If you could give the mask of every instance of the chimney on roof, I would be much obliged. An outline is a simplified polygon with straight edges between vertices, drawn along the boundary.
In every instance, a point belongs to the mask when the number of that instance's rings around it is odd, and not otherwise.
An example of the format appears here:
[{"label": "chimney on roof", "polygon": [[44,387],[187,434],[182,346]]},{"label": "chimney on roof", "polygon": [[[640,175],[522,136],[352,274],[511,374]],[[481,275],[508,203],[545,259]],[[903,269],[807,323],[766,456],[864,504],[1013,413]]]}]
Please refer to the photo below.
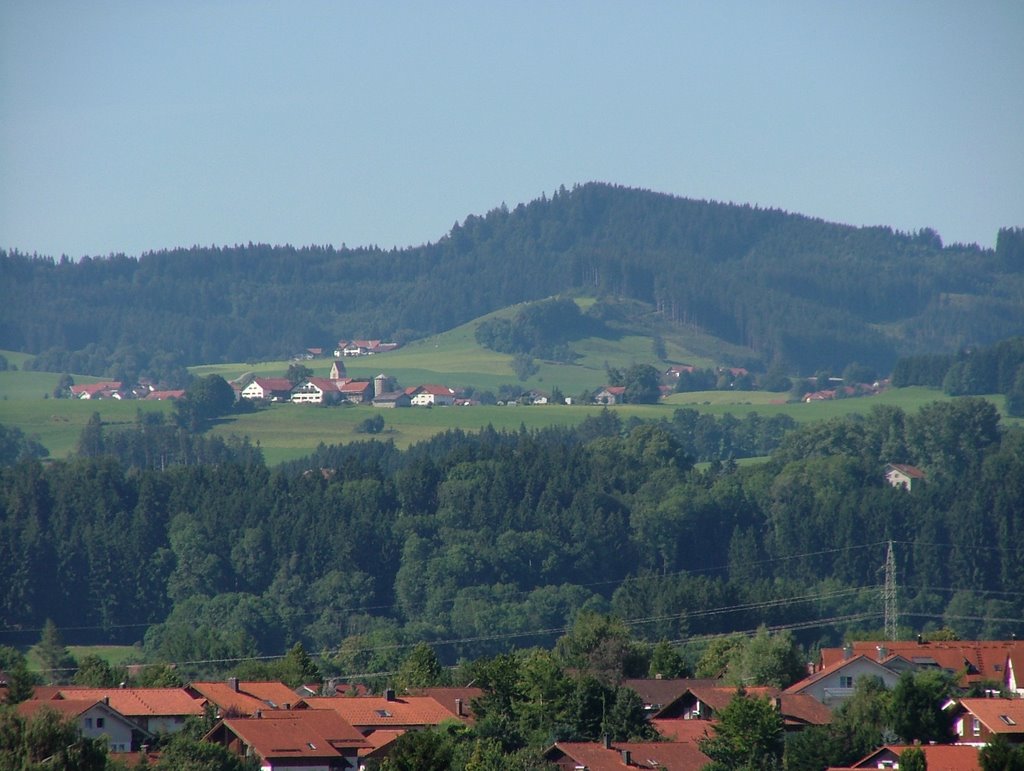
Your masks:
[{"label": "chimney on roof", "polygon": [[107,706],[109,706],[110,700],[109,702],[109,697],[108,695],[104,695],[102,699],[103,703]]},{"label": "chimney on roof", "polygon": [[127,688],[127,681],[121,681],[119,684],[119,689],[123,689]]},{"label": "chimney on roof", "polygon": [[843,645],[843,660],[848,660],[852,657],[853,651],[853,647],[851,643],[848,642]]},{"label": "chimney on roof", "polygon": [[659,680],[663,679],[663,674],[661,673],[656,673],[654,679]]},{"label": "chimney on roof", "polygon": [[463,701],[461,698],[456,698],[455,701],[456,712],[457,716],[461,717],[465,716],[464,712]]},{"label": "chimney on roof", "polygon": [[290,703],[285,703],[282,705],[284,710],[291,710],[292,708],[292,704]]},{"label": "chimney on roof", "polygon": [[262,709],[258,709],[254,711],[253,716],[254,717],[258,719],[262,718]]},{"label": "chimney on roof", "polygon": [[877,650],[878,657],[878,661],[881,662],[885,660],[888,656],[888,649],[885,645],[876,646]]},{"label": "chimney on roof", "polygon": [[387,702],[392,702],[396,700],[396,695],[394,689],[389,688],[384,691],[384,697]]},{"label": "chimney on roof", "polygon": [[236,677],[229,677],[228,680],[228,684],[233,692],[239,692],[239,679]]},{"label": "chimney on roof", "polygon": [[140,747],[141,753],[146,756],[149,752],[150,746],[149,744],[142,744]]},{"label": "chimney on roof", "polygon": [[923,645],[924,641],[923,640],[923,636],[920,634],[918,634],[916,640],[918,645]]},{"label": "chimney on roof", "polygon": [[776,696],[773,700],[773,705],[776,711],[781,712],[782,708],[782,701],[781,696]]},{"label": "chimney on roof", "polygon": [[631,750],[622,750],[621,755],[624,765],[628,766],[632,765]]},{"label": "chimney on roof", "polygon": [[609,734],[604,734],[602,737],[602,744],[604,749],[611,749],[611,740]]}]

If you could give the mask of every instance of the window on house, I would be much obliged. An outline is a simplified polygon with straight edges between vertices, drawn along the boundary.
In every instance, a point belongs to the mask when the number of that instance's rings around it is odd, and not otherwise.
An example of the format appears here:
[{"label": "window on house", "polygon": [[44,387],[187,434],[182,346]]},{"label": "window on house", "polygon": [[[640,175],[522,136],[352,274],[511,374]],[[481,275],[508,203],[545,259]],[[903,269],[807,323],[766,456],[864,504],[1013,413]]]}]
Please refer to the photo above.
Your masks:
[{"label": "window on house", "polygon": [[96,728],[103,728],[105,724],[105,719],[103,718],[96,718],[95,725],[96,723]]},{"label": "window on house", "polygon": [[1004,714],[1000,714],[999,716],[1002,721],[1007,725],[1011,726],[1016,725],[1016,721],[1009,716]]},{"label": "window on house", "polygon": [[392,717],[392,714],[388,710],[380,709],[376,711],[377,716],[383,718]]},{"label": "window on house", "polygon": [[841,688],[854,688],[854,680],[853,676],[840,676],[839,681]]},{"label": "window on house", "polygon": [[972,720],[972,735],[976,737],[980,735],[981,724],[979,719],[975,717]]},{"label": "window on house", "polygon": [[86,717],[84,720],[84,724],[85,728],[90,729],[93,727],[93,722],[92,718]]}]

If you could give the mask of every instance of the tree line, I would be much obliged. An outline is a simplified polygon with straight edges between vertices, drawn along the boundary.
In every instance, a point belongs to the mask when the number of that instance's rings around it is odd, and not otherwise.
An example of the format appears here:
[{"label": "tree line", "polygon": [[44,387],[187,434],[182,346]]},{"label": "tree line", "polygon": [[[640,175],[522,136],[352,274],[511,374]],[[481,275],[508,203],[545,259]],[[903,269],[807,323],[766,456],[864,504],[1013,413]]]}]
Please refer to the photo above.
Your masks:
[{"label": "tree line", "polygon": [[[806,375],[824,368],[838,372],[854,360],[888,372],[898,356],[993,342],[1024,330],[1024,310],[1019,301],[1024,274],[1018,268],[1019,232],[1002,230],[996,251],[958,244],[944,246],[935,232],[899,233],[887,228],[853,228],[774,210],[687,199],[601,184],[587,184],[508,209],[504,205],[481,216],[469,216],[436,243],[400,250],[319,246],[297,247],[256,244],[164,250],[141,255],[53,259],[9,251],[0,252],[0,347],[38,354],[37,368],[111,377],[143,372],[173,381],[187,364],[280,359],[312,346],[332,347],[341,333],[403,341],[444,331],[501,308],[579,290],[591,295],[644,302],[672,324],[696,327],[733,344],[750,347],[766,365],[781,363]],[[535,348],[538,342],[501,324],[483,333],[497,345]]]},{"label": "tree line", "polygon": [[932,354],[901,358],[893,370],[892,383],[898,387],[921,385],[939,388],[951,395],[1005,394],[1007,412],[1014,416],[1024,416],[1024,337],[1014,337],[991,345],[965,349],[955,354]]},{"label": "tree line", "polygon": [[[721,454],[743,441],[770,441],[780,427],[750,418],[709,422],[683,409],[671,421],[622,423],[609,411],[574,428],[446,433],[402,451],[383,441],[321,448],[309,458],[271,470],[245,444],[200,463],[155,463],[139,448],[126,457],[90,453],[44,466],[25,457],[0,471],[0,611],[5,639],[18,642],[47,619],[76,632],[76,642],[143,642],[148,656],[182,663],[280,653],[298,641],[328,657],[340,672],[390,671],[415,641],[435,642],[445,663],[553,641],[581,610],[614,613],[650,643],[773,625],[821,623],[814,635],[836,640],[850,615],[878,620],[878,573],[888,539],[898,544],[902,611],[925,625],[950,625],[964,636],[1007,636],[1023,610],[1013,588],[1023,583],[1024,436],[1002,428],[990,403],[967,398],[930,405],[913,415],[894,408],[784,431],[767,463],[738,467]],[[886,462],[915,463],[926,471],[929,480],[909,493],[885,485],[881,472]],[[694,468],[697,447],[719,456],[708,468]],[[145,447],[145,426],[126,446]]]}]

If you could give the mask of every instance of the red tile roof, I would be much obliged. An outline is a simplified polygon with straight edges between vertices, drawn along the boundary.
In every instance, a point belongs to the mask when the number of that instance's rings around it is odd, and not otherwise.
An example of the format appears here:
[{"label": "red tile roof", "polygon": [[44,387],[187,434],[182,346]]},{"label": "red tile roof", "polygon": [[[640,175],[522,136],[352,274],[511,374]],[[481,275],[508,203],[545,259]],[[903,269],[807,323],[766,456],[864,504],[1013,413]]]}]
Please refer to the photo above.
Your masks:
[{"label": "red tile roof", "polygon": [[[856,641],[851,644],[854,655],[863,655],[877,661],[880,654],[880,649],[884,649],[886,658],[897,655],[918,666],[934,666],[954,672],[970,669],[961,679],[962,686],[982,680],[1004,681],[1006,659],[1012,654],[1024,655],[1024,642],[1010,640],[1006,641],[911,641]],[[822,648],[820,654],[821,665],[828,666],[843,659],[843,648]]]},{"label": "red tile roof", "polygon": [[395,730],[391,729],[379,729],[371,732],[364,738],[371,746],[367,748],[359,749],[359,755],[362,758],[373,757],[379,757],[386,754],[390,745],[407,731],[400,729]]},{"label": "red tile roof", "polygon": [[354,757],[358,749],[369,746],[361,734],[339,716],[331,712],[318,712],[311,710],[266,711],[262,717],[238,718],[226,718],[211,730],[205,739],[226,743],[226,733],[232,734],[240,739],[265,761],[290,758],[312,759],[334,759],[344,756],[343,749],[349,749]]},{"label": "red tile roof", "polygon": [[129,717],[172,716],[202,715],[205,700],[193,698],[185,688],[79,688],[67,687],[60,690],[59,697],[63,699],[90,699],[97,701],[107,698],[109,705],[122,714]]},{"label": "red tile roof", "polygon": [[777,698],[781,701],[779,709],[787,725],[793,727],[808,725],[826,725],[832,722],[832,713],[830,709],[812,696],[804,694],[781,693]]},{"label": "red tile roof", "polygon": [[[804,679],[793,684],[783,691],[784,694],[798,694],[810,685],[858,660],[863,659],[881,668],[884,675],[884,663],[879,663],[875,659],[863,654],[853,655],[847,659],[842,657],[842,649],[839,649],[841,654],[838,660],[831,661],[821,669]],[[822,656],[823,662],[825,657]],[[822,652],[824,655],[824,648]]]},{"label": "red tile roof", "polygon": [[122,386],[121,381],[107,381],[90,384],[72,385],[70,388],[71,393],[76,396],[83,394],[95,395],[97,393],[104,391],[114,391],[119,390]]},{"label": "red tile roof", "polygon": [[431,394],[437,396],[454,396],[454,390],[446,386],[433,384],[425,384],[418,387],[419,392]]},{"label": "red tile roof", "polygon": [[205,698],[218,707],[222,713],[232,713],[240,715],[253,715],[257,710],[284,709],[286,705],[294,705],[302,700],[282,682],[239,681],[237,691],[227,682],[216,681],[212,682],[199,681],[190,683],[187,690]]},{"label": "red tile roof", "polygon": [[293,387],[291,382],[286,378],[272,378],[258,377],[251,381],[256,383],[265,391],[283,391],[290,392]]},{"label": "red tile roof", "polygon": [[[484,696],[484,692],[482,688],[470,687],[461,688],[455,687],[437,687],[431,688],[414,689],[413,695],[426,696],[432,698],[451,713],[453,717],[468,718],[472,719],[471,702]],[[461,705],[461,715],[459,711]]]},{"label": "red tile roof", "polygon": [[721,686],[723,681],[716,679],[671,678],[643,678],[641,679],[624,679],[623,685],[630,688],[639,694],[648,708],[660,709],[667,706],[681,697],[692,687],[699,686]]},{"label": "red tile roof", "polygon": [[[924,753],[928,771],[981,771],[978,756],[980,748],[968,745],[917,745]],[[886,745],[870,754],[850,767],[859,769],[866,768],[878,768],[882,759],[897,759],[902,752],[914,745]]]},{"label": "red tile roof", "polygon": [[905,464],[897,464],[893,463],[887,466],[897,470],[912,478],[925,479],[927,475],[922,470],[914,466]]},{"label": "red tile roof", "polygon": [[959,700],[959,705],[976,717],[993,733],[999,733],[1011,735],[1024,735],[1024,699],[980,698],[964,698]]},{"label": "red tile roof", "polygon": [[356,697],[334,696],[336,697],[308,697],[304,701],[312,709],[332,709],[354,726],[361,729],[372,728],[420,727],[437,725],[453,718],[453,713],[429,696],[402,696],[390,700],[382,696]]},{"label": "red tile roof", "polygon": [[66,717],[77,717],[84,713],[101,702],[96,699],[63,699],[43,700],[31,699],[19,703],[16,708],[17,713],[24,717],[32,717],[45,707],[51,709]]},{"label": "red tile roof", "polygon": [[[697,771],[710,762],[710,758],[699,751],[696,746],[690,743],[664,742],[615,742],[609,750],[600,743],[558,742],[545,753],[545,759],[556,761],[560,758],[569,758],[591,771],[620,771],[625,768],[648,769],[666,769],[670,771]],[[624,761],[623,751],[629,752],[631,765],[627,766]]]},{"label": "red tile roof", "polygon": [[717,721],[707,720],[674,718],[672,719],[651,719],[651,723],[663,736],[672,741],[696,744],[701,738],[714,736],[713,727]]}]

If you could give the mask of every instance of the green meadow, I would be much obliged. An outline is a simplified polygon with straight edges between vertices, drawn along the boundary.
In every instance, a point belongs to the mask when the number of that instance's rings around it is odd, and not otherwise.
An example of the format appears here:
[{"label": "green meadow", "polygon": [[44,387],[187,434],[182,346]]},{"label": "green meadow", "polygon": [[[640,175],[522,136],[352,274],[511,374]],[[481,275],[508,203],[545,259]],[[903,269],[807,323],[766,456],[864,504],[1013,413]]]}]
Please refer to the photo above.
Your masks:
[{"label": "green meadow", "polygon": [[[404,448],[448,429],[474,431],[490,425],[500,430],[534,429],[550,425],[574,425],[599,412],[601,407],[553,405],[413,408],[382,410],[367,405],[324,407],[276,403],[257,412],[228,417],[209,430],[213,436],[247,436],[261,448],[269,465],[306,456],[320,444],[345,443],[373,438],[357,432],[357,426],[370,415],[382,414],[386,430],[375,437]],[[556,385],[569,397],[605,384],[606,366],[625,367],[638,362],[665,366],[654,358],[652,339],[639,335],[577,341],[572,346],[582,355],[573,365],[539,361],[539,373],[525,382],[517,381],[511,367],[512,357],[481,348],[474,339],[476,321],[385,354],[345,359],[348,376],[367,380],[384,371],[404,386],[434,383],[457,387],[469,385],[494,392],[504,383],[548,391]],[[110,400],[86,401],[50,398],[59,374],[23,370],[28,355],[1,351],[19,370],[0,372],[0,423],[17,426],[48,448],[52,458],[67,457],[75,448],[81,431],[95,412],[108,427],[131,425],[139,411],[171,414],[173,403]],[[869,411],[873,405],[890,404],[911,412],[932,401],[950,398],[931,388],[893,389],[877,396],[812,403],[785,403],[785,393],[715,391],[674,394],[658,405],[624,405],[611,408],[624,420],[670,418],[675,409],[687,407],[712,415],[758,413],[765,416],[786,414],[803,423]],[[195,375],[218,374],[230,380],[248,375],[284,376],[290,361],[208,365],[191,368]],[[677,339],[665,339],[670,359],[711,367],[712,361],[695,354]],[[331,365],[330,358],[303,362],[319,376],[327,376]],[[75,375],[76,384],[101,380]],[[1002,411],[1003,396],[992,398]]]}]

